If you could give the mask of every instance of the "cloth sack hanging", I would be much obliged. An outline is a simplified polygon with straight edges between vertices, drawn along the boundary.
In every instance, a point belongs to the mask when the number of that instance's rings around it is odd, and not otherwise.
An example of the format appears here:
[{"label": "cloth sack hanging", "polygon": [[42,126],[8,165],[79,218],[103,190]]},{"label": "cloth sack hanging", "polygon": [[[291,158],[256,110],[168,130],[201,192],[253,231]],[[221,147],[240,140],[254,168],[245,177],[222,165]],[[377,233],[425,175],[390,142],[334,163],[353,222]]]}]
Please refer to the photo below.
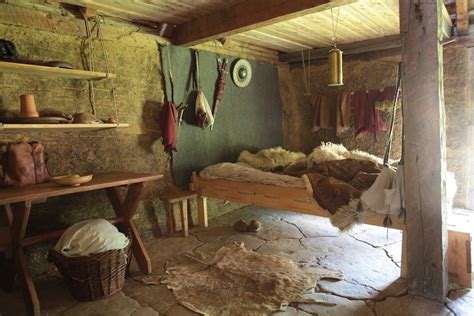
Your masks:
[{"label": "cloth sack hanging", "polygon": [[214,123],[214,119],[213,115],[212,110],[202,90],[200,85],[199,68],[199,53],[196,49],[195,54],[195,86],[197,94],[196,98],[195,111],[196,117],[197,115],[198,125],[203,128],[212,126]]},{"label": "cloth sack hanging", "polygon": [[402,209],[403,191],[403,165],[396,168],[389,166],[385,166],[377,177],[373,185],[361,195],[361,201],[364,208],[378,213],[391,215],[396,214]]}]

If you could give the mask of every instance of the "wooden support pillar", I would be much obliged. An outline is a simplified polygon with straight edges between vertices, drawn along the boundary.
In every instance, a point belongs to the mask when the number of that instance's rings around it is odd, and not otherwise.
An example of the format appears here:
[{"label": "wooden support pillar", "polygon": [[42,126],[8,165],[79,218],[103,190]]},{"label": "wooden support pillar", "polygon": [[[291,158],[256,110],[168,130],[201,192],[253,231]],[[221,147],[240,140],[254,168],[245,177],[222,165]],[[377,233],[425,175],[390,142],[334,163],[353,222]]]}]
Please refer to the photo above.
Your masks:
[{"label": "wooden support pillar", "polygon": [[400,0],[400,24],[402,44],[402,94],[404,111],[405,149],[405,191],[407,215],[407,273],[409,284],[409,293],[443,301],[447,293],[447,243],[445,185],[446,164],[445,159],[445,121],[443,91],[443,57],[440,42],[441,37],[442,5],[441,0],[428,1],[420,0]]}]

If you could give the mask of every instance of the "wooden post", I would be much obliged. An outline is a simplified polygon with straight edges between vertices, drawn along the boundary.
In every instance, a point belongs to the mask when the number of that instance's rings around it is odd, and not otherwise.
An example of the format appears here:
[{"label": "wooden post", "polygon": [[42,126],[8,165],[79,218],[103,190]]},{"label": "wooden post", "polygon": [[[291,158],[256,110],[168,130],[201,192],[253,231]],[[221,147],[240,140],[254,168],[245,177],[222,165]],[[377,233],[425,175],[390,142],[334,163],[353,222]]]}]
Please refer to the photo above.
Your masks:
[{"label": "wooden post", "polygon": [[443,57],[440,42],[441,35],[442,5],[441,1],[405,0],[400,2],[400,24],[402,44],[402,98],[404,110],[405,150],[405,192],[407,215],[407,240],[409,293],[422,296],[444,302],[447,292],[447,243],[445,185],[446,164],[445,159],[445,120],[443,90]]},{"label": "wooden post", "polygon": [[180,201],[180,205],[181,219],[183,236],[187,238],[189,234],[188,229],[188,210],[187,205],[188,199],[187,199]]}]

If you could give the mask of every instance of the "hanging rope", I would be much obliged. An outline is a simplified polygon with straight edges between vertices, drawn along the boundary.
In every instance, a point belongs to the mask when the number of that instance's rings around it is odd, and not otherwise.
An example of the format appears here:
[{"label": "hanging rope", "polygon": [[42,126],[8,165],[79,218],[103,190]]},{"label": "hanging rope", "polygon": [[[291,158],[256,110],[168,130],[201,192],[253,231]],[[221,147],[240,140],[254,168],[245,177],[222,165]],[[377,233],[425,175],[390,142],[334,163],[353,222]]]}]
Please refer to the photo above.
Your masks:
[{"label": "hanging rope", "polygon": [[[81,10],[81,13],[85,23],[86,33],[86,37],[82,44],[82,56],[84,67],[85,68],[90,71],[95,71],[95,66],[93,60],[94,52],[95,54],[92,35],[95,28],[97,31],[97,39],[100,45],[102,53],[104,58],[106,70],[106,78],[110,79],[111,91],[113,102],[116,124],[119,125],[119,119],[116,96],[116,90],[113,78],[110,77],[109,55],[106,48],[103,40],[102,23],[104,17],[99,15],[98,14],[94,20],[94,24],[92,28],[88,19]],[[89,79],[88,84],[89,100],[92,114],[97,117],[95,94],[94,81]]]},{"label": "hanging rope", "polygon": [[[80,10],[85,23],[86,37],[83,41],[82,45],[83,61],[84,67],[89,71],[94,71],[93,56],[93,52],[92,33],[90,24],[88,19],[84,12]],[[91,108],[92,115],[96,115],[95,100],[94,83],[91,79],[88,82],[89,101]],[[86,52],[86,45],[88,49],[88,52]]]},{"label": "hanging rope", "polygon": [[104,20],[104,16],[98,16],[98,18],[96,18],[97,32],[97,37],[100,44],[104,59],[105,63],[106,71],[106,78],[110,79],[111,93],[112,94],[114,110],[115,114],[115,118],[117,125],[120,123],[119,118],[117,105],[116,98],[116,90],[114,82],[114,79],[110,77],[109,56],[106,48],[104,44],[103,37],[102,29],[101,25],[102,25],[101,21]]},{"label": "hanging rope", "polygon": [[333,35],[332,40],[334,47],[336,47],[337,31],[339,20],[339,15],[340,9],[338,6],[337,10],[336,23],[334,20],[334,16],[333,9],[335,8],[331,7],[331,11],[332,27]]},{"label": "hanging rope", "polygon": [[309,97],[312,95],[311,92],[311,68],[310,70],[311,62],[311,50],[308,50],[308,54],[307,61],[308,65],[306,66],[304,51],[301,51],[302,62],[303,68],[303,74],[304,78],[303,79],[305,87],[305,91],[304,95]]},{"label": "hanging rope", "polygon": [[388,141],[384,157],[384,166],[388,166],[391,153],[393,138],[394,127],[396,118],[396,111],[397,103],[399,98],[401,86],[401,64],[400,62],[398,66],[397,77],[396,92],[394,98],[392,108],[392,116],[389,129],[388,137]]}]

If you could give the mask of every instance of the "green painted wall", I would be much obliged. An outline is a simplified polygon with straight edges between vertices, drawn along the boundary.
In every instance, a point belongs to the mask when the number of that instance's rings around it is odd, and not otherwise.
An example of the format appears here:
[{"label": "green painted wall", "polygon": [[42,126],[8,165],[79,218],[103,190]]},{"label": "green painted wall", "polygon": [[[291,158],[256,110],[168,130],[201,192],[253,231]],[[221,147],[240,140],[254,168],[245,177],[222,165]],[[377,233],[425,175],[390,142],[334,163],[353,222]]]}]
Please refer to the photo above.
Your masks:
[{"label": "green painted wall", "polygon": [[[259,149],[282,145],[282,118],[277,69],[272,65],[251,61],[253,76],[250,85],[244,88],[237,87],[233,82],[230,74],[227,75],[223,101],[220,103],[213,130],[202,129],[197,126],[194,113],[195,109],[195,93],[193,89],[193,77],[194,61],[193,52],[189,49],[171,46],[170,50],[175,89],[175,100],[177,104],[186,99],[189,105],[184,114],[185,123],[180,127],[178,143],[178,152],[174,154],[173,165],[173,172],[177,185],[185,187],[189,183],[192,171],[198,171],[209,165],[225,161],[235,162],[240,152],[245,149],[255,151]],[[216,54],[200,52],[200,80],[201,86],[211,106],[217,77],[217,67]],[[229,56],[220,56],[227,58],[229,64],[228,68],[229,72],[237,59]],[[164,64],[168,60],[165,53]]]}]

